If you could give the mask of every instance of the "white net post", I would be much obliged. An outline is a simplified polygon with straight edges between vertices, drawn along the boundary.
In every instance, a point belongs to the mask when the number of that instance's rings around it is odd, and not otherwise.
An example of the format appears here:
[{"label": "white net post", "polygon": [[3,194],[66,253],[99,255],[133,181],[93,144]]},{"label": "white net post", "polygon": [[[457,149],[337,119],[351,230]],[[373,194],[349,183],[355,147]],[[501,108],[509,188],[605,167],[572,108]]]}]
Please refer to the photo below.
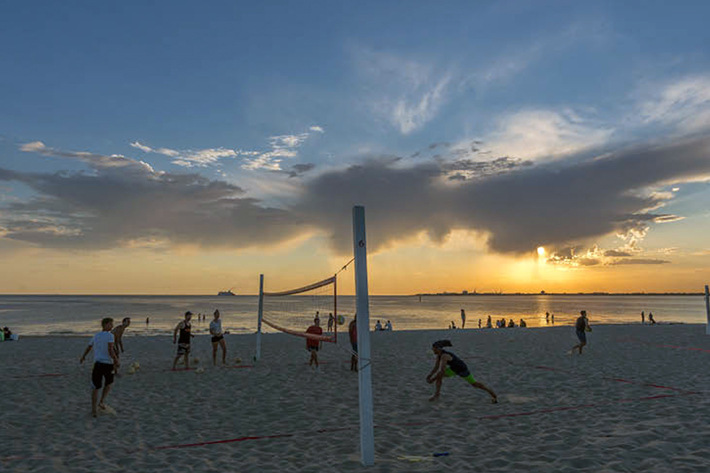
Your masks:
[{"label": "white net post", "polygon": [[709,286],[705,284],[705,302],[707,319],[706,328],[706,335],[710,335],[710,293]]},{"label": "white net post", "polygon": [[264,291],[263,293],[264,280],[264,276],[262,273],[260,276],[259,290],[258,309],[258,317],[256,339],[256,351],[254,359],[257,361],[261,358],[261,345],[262,329],[263,309]]},{"label": "white net post", "polygon": [[364,466],[370,466],[374,464],[374,432],[373,409],[373,397],[371,379],[371,353],[369,324],[369,306],[365,220],[365,209],[361,206],[354,206],[353,211],[353,232],[355,275],[358,348],[359,398],[361,461]]}]

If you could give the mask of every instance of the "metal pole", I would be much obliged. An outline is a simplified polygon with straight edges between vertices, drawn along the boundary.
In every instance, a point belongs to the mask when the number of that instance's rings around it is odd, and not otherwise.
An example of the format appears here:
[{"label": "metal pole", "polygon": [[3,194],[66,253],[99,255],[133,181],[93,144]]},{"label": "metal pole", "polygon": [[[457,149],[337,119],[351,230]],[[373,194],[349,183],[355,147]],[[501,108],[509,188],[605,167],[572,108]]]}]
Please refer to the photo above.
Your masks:
[{"label": "metal pole", "polygon": [[334,304],[333,316],[334,338],[336,345],[337,343],[337,328],[338,324],[337,303],[337,272],[333,278]]},{"label": "metal pole", "polygon": [[264,275],[260,274],[259,294],[258,305],[258,322],[256,338],[256,353],[254,359],[256,361],[260,360],[261,354],[261,341],[262,329],[263,307],[263,295]]},{"label": "metal pole", "polygon": [[706,335],[710,335],[710,295],[709,286],[705,284],[705,301],[707,318],[706,331]]},{"label": "metal pole", "polygon": [[359,396],[360,430],[361,463],[365,466],[370,466],[374,464],[374,439],[373,398],[371,376],[372,367],[371,360],[368,283],[365,220],[365,209],[361,206],[354,206],[353,211],[353,227],[355,267],[356,304],[357,318],[358,350]]}]

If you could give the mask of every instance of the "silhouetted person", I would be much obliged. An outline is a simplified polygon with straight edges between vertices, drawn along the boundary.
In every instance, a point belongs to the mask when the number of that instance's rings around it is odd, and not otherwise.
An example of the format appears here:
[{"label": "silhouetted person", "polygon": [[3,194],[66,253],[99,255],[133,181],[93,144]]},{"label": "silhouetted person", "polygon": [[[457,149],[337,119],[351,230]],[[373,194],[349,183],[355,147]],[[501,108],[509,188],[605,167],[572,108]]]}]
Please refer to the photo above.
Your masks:
[{"label": "silhouetted person", "polygon": [[580,350],[578,351],[581,356],[583,347],[587,344],[586,335],[586,331],[591,331],[587,317],[586,310],[582,310],[575,324],[575,331],[580,343],[576,345],[571,349],[570,354],[576,349]]},{"label": "silhouetted person", "polygon": [[644,324],[645,322],[645,318],[644,311],[642,311],[641,314],[641,323]]},{"label": "silhouetted person", "polygon": [[653,317],[653,315],[650,311],[648,315],[649,321],[652,325],[655,324],[656,324],[656,322]]}]

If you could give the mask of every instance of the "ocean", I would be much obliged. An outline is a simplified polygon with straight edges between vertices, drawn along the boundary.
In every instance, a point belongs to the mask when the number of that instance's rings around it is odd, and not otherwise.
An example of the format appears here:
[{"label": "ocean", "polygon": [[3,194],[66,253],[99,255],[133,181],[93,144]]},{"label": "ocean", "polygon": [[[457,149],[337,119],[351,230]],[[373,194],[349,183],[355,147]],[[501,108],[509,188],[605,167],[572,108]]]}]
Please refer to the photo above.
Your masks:
[{"label": "ocean", "polygon": [[[658,323],[706,323],[704,296],[598,295],[468,295],[464,296],[423,296],[420,303],[418,296],[370,296],[370,318],[373,326],[377,319],[384,323],[389,319],[396,330],[446,329],[452,321],[460,328],[461,324],[460,310],[464,309],[467,317],[466,328],[477,328],[479,318],[484,326],[488,315],[495,320],[502,318],[514,320],[517,325],[522,317],[531,328],[547,326],[545,312],[554,313],[555,325],[570,325],[576,318],[580,310],[587,310],[591,324],[640,323],[640,312],[652,313]],[[131,316],[132,324],[125,336],[161,335],[170,334],[185,312],[208,314],[206,323],[193,318],[195,333],[207,333],[213,310],[220,309],[224,329],[234,333],[252,333],[256,330],[258,296],[131,296],[1,295],[0,300],[0,326],[7,326],[16,334],[67,336],[88,335],[100,330],[100,318],[111,317],[117,320]],[[265,300],[265,317],[287,328],[305,330],[311,322],[316,310],[320,311],[323,324],[327,321],[327,314],[333,310],[331,296],[291,296]],[[354,312],[355,302],[354,296],[341,296],[337,298],[338,314],[345,315],[347,324]]]}]

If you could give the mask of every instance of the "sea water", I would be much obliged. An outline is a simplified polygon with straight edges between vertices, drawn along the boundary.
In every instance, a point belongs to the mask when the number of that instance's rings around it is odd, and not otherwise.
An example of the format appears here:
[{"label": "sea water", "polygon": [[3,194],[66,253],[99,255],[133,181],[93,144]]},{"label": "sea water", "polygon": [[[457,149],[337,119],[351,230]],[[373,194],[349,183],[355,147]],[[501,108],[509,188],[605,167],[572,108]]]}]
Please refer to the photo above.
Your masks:
[{"label": "sea water", "polygon": [[[521,317],[532,327],[553,326],[546,319],[546,311],[554,315],[554,325],[568,325],[574,322],[580,310],[587,310],[591,324],[641,323],[640,312],[652,312],[656,321],[664,323],[706,323],[704,296],[600,295],[450,295],[442,296],[410,296],[370,296],[370,318],[372,325],[379,319],[383,325],[388,319],[396,330],[445,329],[453,322],[461,328],[460,309],[466,310],[466,329],[476,329],[480,318],[484,327],[489,314],[494,321],[503,318],[519,324]],[[20,335],[51,335],[60,336],[87,335],[100,330],[100,318],[111,317],[117,322],[128,316],[133,320],[126,335],[163,335],[171,333],[186,311],[194,312],[193,329],[195,333],[208,333],[213,310],[220,309],[223,329],[235,333],[254,333],[257,326],[258,296],[108,296],[2,295],[0,299],[0,326],[9,328]],[[315,312],[319,311],[322,324],[326,329],[328,314],[334,310],[333,296],[291,296],[279,298],[265,298],[264,316],[273,322],[291,329],[304,330],[311,324]],[[346,316],[346,326],[356,310],[354,296],[338,296],[337,313]],[[197,314],[207,314],[207,320],[199,323]],[[265,332],[274,330],[264,327]]]}]

